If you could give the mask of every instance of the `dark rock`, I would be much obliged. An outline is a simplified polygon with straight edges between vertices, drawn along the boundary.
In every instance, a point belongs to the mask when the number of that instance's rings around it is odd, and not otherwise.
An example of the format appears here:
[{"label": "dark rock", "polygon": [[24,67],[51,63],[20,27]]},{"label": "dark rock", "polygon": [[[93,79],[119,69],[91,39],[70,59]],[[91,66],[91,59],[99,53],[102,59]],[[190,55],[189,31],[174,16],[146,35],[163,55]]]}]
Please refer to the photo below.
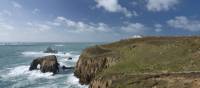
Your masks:
[{"label": "dark rock", "polygon": [[72,57],[69,57],[68,60],[72,60]]},{"label": "dark rock", "polygon": [[85,49],[79,58],[78,62],[76,64],[74,74],[78,79],[79,77],[79,82],[82,84],[88,84],[94,79],[96,74],[102,71],[106,68],[113,65],[117,62],[119,57],[118,56],[119,54],[115,52],[113,52],[110,50],[105,49],[99,46],[96,46],[92,47]]},{"label": "dark rock", "polygon": [[46,51],[43,52],[45,53],[58,53],[58,51],[53,49],[50,47],[49,46],[46,50]]},{"label": "dark rock", "polygon": [[68,69],[74,69],[74,67],[70,67],[62,66],[62,68],[63,70]]},{"label": "dark rock", "polygon": [[49,56],[40,57],[38,58],[33,60],[29,69],[31,71],[32,70],[36,70],[38,65],[40,65],[40,71],[44,73],[47,72],[53,72],[55,75],[58,71],[59,73],[59,62],[58,64],[57,59],[55,55],[51,55]]}]

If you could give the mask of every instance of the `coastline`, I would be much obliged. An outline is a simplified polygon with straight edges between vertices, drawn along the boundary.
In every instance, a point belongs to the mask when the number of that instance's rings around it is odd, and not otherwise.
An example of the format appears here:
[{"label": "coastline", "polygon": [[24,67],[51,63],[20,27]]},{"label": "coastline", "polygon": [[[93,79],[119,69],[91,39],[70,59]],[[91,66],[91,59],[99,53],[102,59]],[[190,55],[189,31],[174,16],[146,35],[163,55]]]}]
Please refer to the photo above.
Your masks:
[{"label": "coastline", "polygon": [[200,68],[197,68],[200,64],[198,59],[200,55],[198,54],[200,46],[200,37],[195,36],[193,37],[149,37],[128,39],[108,44],[90,47],[85,49],[80,56],[75,68],[75,73],[74,71],[75,76],[79,78],[81,84],[88,84],[90,88],[148,88],[157,87],[176,88],[180,86],[188,88],[196,88],[200,87],[200,85],[198,85],[200,78],[199,74]]},{"label": "coastline", "polygon": [[[97,43],[73,43],[75,44],[67,43],[29,43],[29,45],[25,44],[21,44],[11,43],[8,45],[0,45],[0,50],[2,51],[0,54],[1,59],[0,64],[1,67],[0,72],[0,87],[3,88],[21,88],[25,87],[36,88],[45,88],[50,86],[55,88],[59,87],[60,88],[73,88],[71,87],[80,88],[87,88],[88,86],[79,84],[79,80],[78,78],[74,76],[73,71],[75,70],[66,70],[65,72],[61,71],[60,73],[53,76],[51,72],[43,73],[39,70],[37,70],[29,71],[29,68],[32,61],[37,58],[40,57],[46,56],[53,55],[57,56],[57,59],[60,64],[60,65],[64,65],[68,67],[75,66],[76,61],[77,61],[82,50],[84,48],[85,48],[92,45],[90,44],[99,44]],[[55,49],[58,50],[58,53],[46,53],[42,52],[49,46],[50,46]],[[68,60],[68,56],[73,58],[72,60]]]}]

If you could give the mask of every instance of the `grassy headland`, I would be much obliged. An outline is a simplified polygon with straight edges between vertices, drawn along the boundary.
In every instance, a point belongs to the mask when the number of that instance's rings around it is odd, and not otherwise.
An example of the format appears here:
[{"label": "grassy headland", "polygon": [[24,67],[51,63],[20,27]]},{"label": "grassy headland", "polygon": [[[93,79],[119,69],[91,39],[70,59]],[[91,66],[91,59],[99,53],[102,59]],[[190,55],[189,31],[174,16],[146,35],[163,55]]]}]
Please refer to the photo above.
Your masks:
[{"label": "grassy headland", "polygon": [[[123,40],[109,44],[99,46],[95,46],[87,49],[83,52],[78,63],[79,65],[76,66],[75,74],[81,79],[90,79],[85,83],[90,83],[90,87],[96,87],[105,88],[109,87],[118,88],[151,88],[155,86],[159,88],[176,88],[178,84],[179,86],[186,87],[184,83],[180,82],[181,80],[175,79],[178,77],[193,81],[191,77],[186,76],[192,74],[187,74],[181,75],[184,73],[191,73],[200,71],[200,37],[143,37],[145,38],[129,39]],[[171,79],[178,80],[177,82],[172,82],[170,87],[167,83],[169,83],[168,76],[173,78]],[[147,77],[151,79],[149,79],[144,81],[140,79]],[[139,81],[141,82],[135,84],[134,81]],[[170,74],[166,76],[162,76],[162,74]],[[194,85],[187,85],[189,88]],[[98,63],[94,61],[97,59]],[[92,76],[88,77],[91,73]],[[103,64],[98,65],[102,62]],[[158,79],[156,77],[159,75]],[[160,80],[163,78],[162,82]],[[81,69],[80,66],[83,66]],[[84,66],[87,68],[83,68]]]}]

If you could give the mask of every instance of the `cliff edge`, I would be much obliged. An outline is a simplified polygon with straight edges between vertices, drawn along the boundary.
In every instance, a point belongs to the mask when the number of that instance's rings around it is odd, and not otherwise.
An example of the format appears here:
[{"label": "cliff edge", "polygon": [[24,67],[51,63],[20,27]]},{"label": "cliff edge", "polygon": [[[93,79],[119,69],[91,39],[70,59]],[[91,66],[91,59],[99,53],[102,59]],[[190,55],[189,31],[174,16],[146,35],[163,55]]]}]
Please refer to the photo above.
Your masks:
[{"label": "cliff edge", "polygon": [[84,50],[79,59],[76,65],[74,74],[80,79],[80,84],[89,84],[89,88],[181,88],[200,88],[200,37],[145,37],[143,38],[127,39],[112,43],[108,44],[90,47]]},{"label": "cliff edge", "polygon": [[97,73],[103,71],[101,70],[105,69],[110,66],[114,64],[115,64],[115,61],[116,63],[119,57],[120,56],[116,54],[118,53],[111,51],[113,50],[105,49],[101,46],[93,46],[95,47],[88,48],[84,50],[80,57],[80,58],[77,63],[75,69],[75,73],[74,71],[76,77],[80,78],[80,83],[83,84],[89,84],[93,78],[94,78]]}]

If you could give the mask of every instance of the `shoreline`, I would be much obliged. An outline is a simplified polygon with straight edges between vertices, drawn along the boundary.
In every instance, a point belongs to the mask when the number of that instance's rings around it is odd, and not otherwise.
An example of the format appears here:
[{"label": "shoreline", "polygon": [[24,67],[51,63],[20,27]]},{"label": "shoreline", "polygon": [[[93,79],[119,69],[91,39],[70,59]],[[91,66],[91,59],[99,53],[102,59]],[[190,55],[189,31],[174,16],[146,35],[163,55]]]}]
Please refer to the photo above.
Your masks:
[{"label": "shoreline", "polygon": [[[108,44],[100,45],[87,48],[83,51],[77,63],[76,62],[75,73],[74,71],[75,76],[79,78],[81,84],[88,84],[90,88],[114,88],[118,87],[127,88],[145,88],[152,88],[153,86],[170,88],[173,86],[180,85],[183,87],[188,87],[195,88],[200,87],[196,84],[195,80],[200,80],[200,68],[197,68],[200,63],[195,61],[199,61],[191,58],[196,58],[200,57],[200,55],[193,57],[193,53],[195,56],[198,52],[198,48],[200,48],[200,37],[193,36],[191,37],[149,37],[139,38],[127,39],[112,43]],[[140,81],[142,84],[134,84],[128,83],[132,81]],[[185,83],[181,81],[183,80],[177,79],[178,78],[188,80],[188,82],[184,82],[187,84],[192,84],[190,85],[183,85]],[[167,79],[170,78],[175,82],[168,84],[171,81]],[[152,79],[145,79],[147,77],[154,78]],[[188,60],[193,62],[188,64]],[[130,74],[138,74],[134,76]],[[159,83],[165,82],[163,85]],[[149,74],[151,73],[158,73],[156,74]],[[170,85],[171,87],[166,87]],[[178,60],[179,62],[175,62]],[[177,82],[174,81],[177,80]],[[191,86],[196,86],[192,87]]]}]

